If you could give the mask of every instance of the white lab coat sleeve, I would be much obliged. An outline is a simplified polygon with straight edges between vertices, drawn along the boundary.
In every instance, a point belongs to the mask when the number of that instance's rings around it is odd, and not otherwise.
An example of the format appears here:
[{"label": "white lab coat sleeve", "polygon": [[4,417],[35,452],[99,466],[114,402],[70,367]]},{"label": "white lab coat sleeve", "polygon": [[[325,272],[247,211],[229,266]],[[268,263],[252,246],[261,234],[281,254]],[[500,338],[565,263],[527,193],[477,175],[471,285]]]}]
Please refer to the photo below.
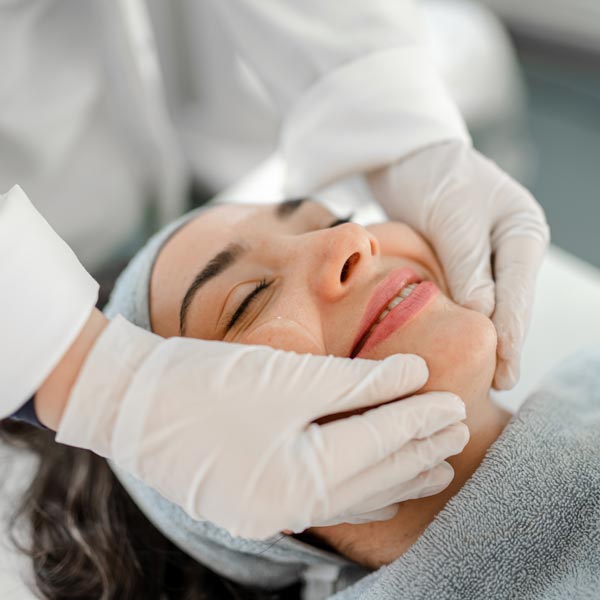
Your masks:
[{"label": "white lab coat sleeve", "polygon": [[98,296],[98,285],[82,266],[72,251],[37,211],[21,188],[15,185],[7,194],[0,195],[0,418],[10,415],[22,405],[39,387],[74,341],[92,311]]},{"label": "white lab coat sleeve", "polygon": [[426,49],[417,8],[413,0],[344,0],[340,2],[317,0],[212,0],[214,8],[242,59],[251,66],[262,81],[282,119],[280,146],[287,168],[287,191],[291,194],[309,193],[339,178],[384,166],[428,145],[451,139],[470,141],[464,122],[434,66]]}]

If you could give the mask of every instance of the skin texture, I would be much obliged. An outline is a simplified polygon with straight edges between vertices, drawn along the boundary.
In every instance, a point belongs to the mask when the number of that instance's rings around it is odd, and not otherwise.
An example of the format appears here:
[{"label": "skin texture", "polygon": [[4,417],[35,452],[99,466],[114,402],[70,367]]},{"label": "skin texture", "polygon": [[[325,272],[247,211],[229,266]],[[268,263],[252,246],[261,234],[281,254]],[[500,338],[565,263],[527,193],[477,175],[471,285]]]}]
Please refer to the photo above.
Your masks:
[{"label": "skin texture", "polygon": [[[226,205],[204,212],[172,237],[159,254],[151,279],[150,300],[153,331],[165,337],[180,335],[179,311],[184,294],[198,272],[218,252],[231,242],[239,242],[246,251],[235,264],[200,289],[190,306],[184,336],[249,344],[259,344],[297,352],[323,355],[350,356],[363,314],[374,290],[392,269],[410,266],[422,279],[434,282],[440,290],[424,309],[378,344],[359,356],[378,360],[395,353],[415,353],[426,359],[431,376],[422,391],[443,390],[454,392],[465,401],[471,440],[463,452],[449,460],[455,470],[455,479],[445,491],[435,496],[401,503],[397,516],[388,521],[358,525],[345,524],[311,529],[309,533],[350,558],[373,569],[392,561],[407,550],[478,466],[486,451],[503,429],[510,416],[490,402],[488,395],[495,369],[497,337],[492,322],[483,315],[455,304],[450,297],[440,264],[428,243],[412,229],[402,223],[388,222],[365,227],[350,222],[331,227],[337,218],[317,203],[306,202],[284,218],[277,217],[274,205]],[[263,280],[272,283],[257,296],[231,330],[225,331],[227,322],[241,302]]]}]

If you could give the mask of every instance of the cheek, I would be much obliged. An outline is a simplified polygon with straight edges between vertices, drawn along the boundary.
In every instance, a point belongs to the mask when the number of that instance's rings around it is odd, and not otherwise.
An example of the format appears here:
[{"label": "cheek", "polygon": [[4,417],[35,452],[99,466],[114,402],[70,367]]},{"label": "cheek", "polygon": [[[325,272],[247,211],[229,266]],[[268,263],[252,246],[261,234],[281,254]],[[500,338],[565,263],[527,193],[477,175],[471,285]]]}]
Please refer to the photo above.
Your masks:
[{"label": "cheek", "polygon": [[440,294],[430,309],[399,330],[374,349],[373,355],[363,357],[380,359],[392,353],[413,353],[421,356],[427,361],[430,377],[423,391],[440,389],[452,391],[462,396],[475,394],[489,389],[494,374],[497,342],[495,328],[489,319],[477,312],[458,306]]},{"label": "cheek", "polygon": [[497,338],[495,329],[491,321],[480,313],[447,302],[451,307],[441,315],[434,329],[431,356],[426,358],[430,364],[431,377],[428,383],[429,389],[450,389],[465,397],[489,391],[495,370]]},{"label": "cheek", "polygon": [[309,327],[303,325],[292,319],[284,317],[277,316],[258,326],[242,338],[241,343],[248,344],[265,345],[278,349],[300,353],[307,353],[319,355],[325,355],[323,340],[318,338]]}]

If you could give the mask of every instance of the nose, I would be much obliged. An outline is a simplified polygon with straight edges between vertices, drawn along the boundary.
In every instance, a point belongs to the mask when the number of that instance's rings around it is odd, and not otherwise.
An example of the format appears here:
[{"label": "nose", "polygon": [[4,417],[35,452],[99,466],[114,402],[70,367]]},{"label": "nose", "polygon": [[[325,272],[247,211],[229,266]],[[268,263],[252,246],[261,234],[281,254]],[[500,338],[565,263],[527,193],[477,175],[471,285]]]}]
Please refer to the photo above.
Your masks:
[{"label": "nose", "polygon": [[364,228],[354,223],[349,223],[332,228],[318,231],[311,234],[315,238],[310,242],[313,248],[310,252],[311,262],[309,277],[310,282],[316,294],[327,301],[335,301],[347,294],[362,277],[368,275],[374,264],[374,257],[380,253],[378,240]]}]

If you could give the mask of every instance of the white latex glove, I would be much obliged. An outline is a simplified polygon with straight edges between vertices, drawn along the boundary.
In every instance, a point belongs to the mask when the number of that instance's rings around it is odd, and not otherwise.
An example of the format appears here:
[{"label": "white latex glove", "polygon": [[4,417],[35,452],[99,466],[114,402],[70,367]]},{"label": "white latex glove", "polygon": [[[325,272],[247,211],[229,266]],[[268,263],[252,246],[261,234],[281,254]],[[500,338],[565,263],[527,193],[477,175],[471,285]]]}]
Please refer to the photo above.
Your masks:
[{"label": "white latex glove", "polygon": [[518,381],[521,350],[530,320],[537,274],[549,240],[549,230],[543,210],[528,191],[465,142],[455,141],[428,147],[390,166],[372,173],[367,177],[377,200],[391,217],[405,222],[425,236],[434,248],[442,264],[455,301],[492,317],[498,333],[497,366],[493,385],[498,389],[510,389]]},{"label": "white latex glove", "polygon": [[415,392],[425,384],[429,373],[423,360],[413,355],[391,357],[381,362],[302,355],[268,348],[179,338],[165,340],[118,317],[103,332],[87,358],[72,391],[58,430],[57,441],[94,450],[149,484],[196,519],[208,519],[235,535],[252,538],[265,538],[284,529],[300,531],[311,525],[390,518],[397,512],[396,502],[440,492],[452,480],[453,470],[443,459],[462,450],[468,439],[463,401],[448,393],[430,393],[377,407],[364,413],[317,426],[315,419],[376,404]]}]

